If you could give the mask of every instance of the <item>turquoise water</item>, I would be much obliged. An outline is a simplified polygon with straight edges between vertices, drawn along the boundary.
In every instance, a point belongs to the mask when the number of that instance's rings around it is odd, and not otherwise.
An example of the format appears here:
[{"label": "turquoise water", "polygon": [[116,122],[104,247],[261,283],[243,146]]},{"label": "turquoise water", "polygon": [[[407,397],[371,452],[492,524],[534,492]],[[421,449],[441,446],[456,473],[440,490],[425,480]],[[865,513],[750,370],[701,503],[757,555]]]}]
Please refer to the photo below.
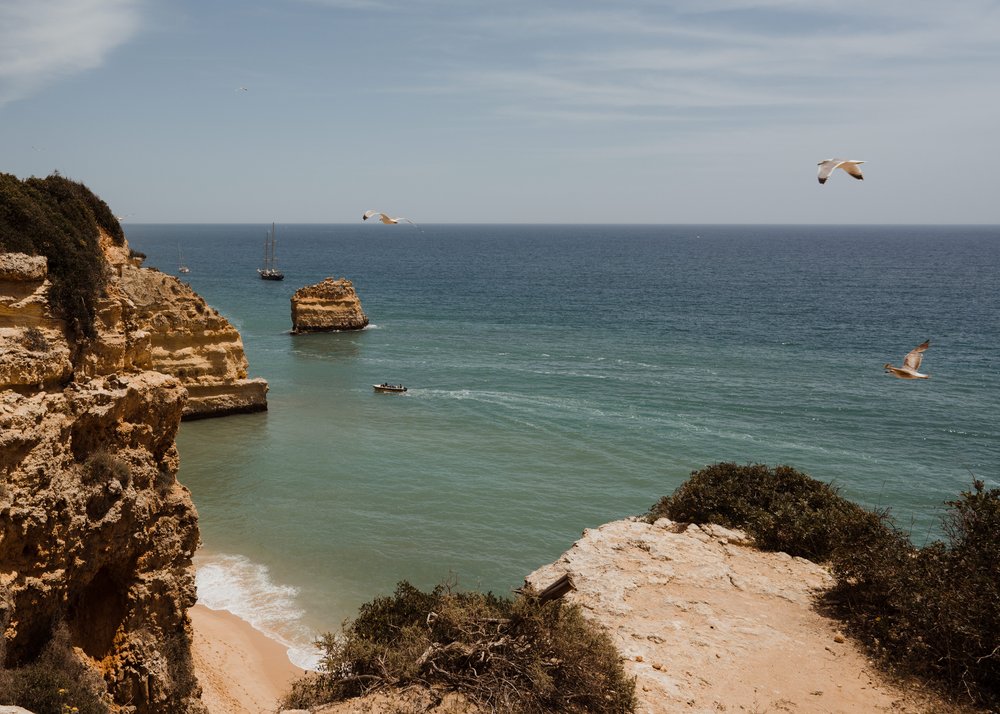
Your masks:
[{"label": "turquoise water", "polygon": [[[427,588],[449,578],[464,586],[509,593],[534,568],[557,558],[588,527],[644,511],[698,468],[719,461],[786,463],[841,488],[845,495],[867,505],[888,507],[918,543],[936,536],[943,503],[970,485],[973,473],[995,487],[1000,459],[1000,394],[997,351],[1000,334],[1000,230],[995,227],[587,226],[373,226],[359,225],[278,225],[278,256],[285,282],[262,282],[257,276],[267,225],[125,225],[131,246],[148,254],[147,264],[175,274],[179,246],[191,271],[184,279],[241,330],[252,374],[270,381],[268,413],[185,423],[180,432],[181,477],[199,509],[204,548],[199,558],[199,596],[207,605],[229,609],[301,649],[317,631],[334,629],[363,602],[390,591],[401,578]],[[294,290],[329,276],[351,278],[372,324],[362,332],[291,336],[289,299]],[[930,337],[923,367],[931,380],[902,381],[883,374],[882,363],[899,364],[906,352]],[[407,395],[375,395],[370,385],[385,381],[406,383]]]}]

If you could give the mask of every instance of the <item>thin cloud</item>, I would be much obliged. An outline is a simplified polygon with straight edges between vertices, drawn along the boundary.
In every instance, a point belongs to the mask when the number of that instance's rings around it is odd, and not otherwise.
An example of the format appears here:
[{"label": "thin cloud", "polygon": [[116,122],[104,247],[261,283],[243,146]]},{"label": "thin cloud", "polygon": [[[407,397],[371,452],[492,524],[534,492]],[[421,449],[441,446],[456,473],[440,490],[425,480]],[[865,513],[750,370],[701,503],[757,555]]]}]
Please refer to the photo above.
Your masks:
[{"label": "thin cloud", "polygon": [[[583,2],[560,9],[536,5],[472,20],[479,46],[502,47],[513,40],[519,44],[518,53],[496,52],[478,67],[438,73],[438,87],[449,85],[458,93],[490,95],[500,112],[511,115],[575,117],[581,121],[636,112],[639,121],[655,116],[706,119],[727,108],[772,108],[779,113],[794,107],[820,117],[848,95],[854,103],[881,102],[889,85],[895,97],[926,96],[929,87],[950,91],[986,70],[993,78],[1000,54],[995,38],[1000,30],[1000,12],[983,0],[958,0],[946,9],[936,2],[888,0],[874,5],[856,0],[781,1],[777,0],[683,0],[669,5],[639,2],[623,9]],[[765,114],[758,115],[762,121],[774,120]]]},{"label": "thin cloud", "polygon": [[5,0],[0,6],[0,106],[33,94],[57,79],[101,66],[111,52],[134,36],[140,25],[140,10],[143,0]]}]

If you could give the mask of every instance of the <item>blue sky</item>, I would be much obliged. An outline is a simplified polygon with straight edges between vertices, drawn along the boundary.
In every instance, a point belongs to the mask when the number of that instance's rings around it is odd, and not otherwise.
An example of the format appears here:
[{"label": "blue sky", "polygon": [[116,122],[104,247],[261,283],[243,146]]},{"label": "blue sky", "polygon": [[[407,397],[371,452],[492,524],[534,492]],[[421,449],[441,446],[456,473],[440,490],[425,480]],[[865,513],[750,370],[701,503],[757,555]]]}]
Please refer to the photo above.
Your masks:
[{"label": "blue sky", "polygon": [[[0,0],[0,171],[24,177],[58,172],[87,184],[130,222],[354,222],[369,207],[423,222],[676,223],[1000,223],[1000,204],[992,177],[1000,142],[1000,3],[981,0],[675,0],[493,0]],[[834,156],[866,160],[864,183],[838,171],[824,187],[816,182],[816,162]]]}]

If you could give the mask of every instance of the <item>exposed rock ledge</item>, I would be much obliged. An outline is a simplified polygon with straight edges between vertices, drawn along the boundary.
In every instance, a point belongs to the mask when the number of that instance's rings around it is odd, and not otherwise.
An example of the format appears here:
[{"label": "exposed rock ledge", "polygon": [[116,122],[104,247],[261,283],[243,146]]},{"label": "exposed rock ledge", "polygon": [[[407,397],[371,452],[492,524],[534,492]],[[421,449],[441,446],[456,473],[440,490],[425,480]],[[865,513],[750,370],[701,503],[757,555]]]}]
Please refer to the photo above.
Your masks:
[{"label": "exposed rock ledge", "polygon": [[266,410],[267,381],[248,378],[248,365],[240,335],[230,323],[184,283],[158,271],[140,267],[129,256],[128,246],[115,246],[105,233],[101,240],[110,273],[104,297],[99,301],[96,325],[97,339],[71,346],[62,320],[52,314],[48,304],[49,282],[44,258],[0,252],[0,387],[22,391],[56,387],[72,379],[124,372],[152,370],[177,377],[189,393],[182,414],[187,419]]},{"label": "exposed rock ledge", "polygon": [[151,368],[178,378],[188,391],[189,397],[182,417],[190,419],[267,410],[267,382],[260,378],[248,379],[248,365],[241,336],[231,324],[187,285],[172,276],[126,263],[118,266],[118,284],[134,309],[131,319],[137,327],[149,334]]},{"label": "exposed rock ledge", "polygon": [[345,278],[335,280],[329,277],[317,284],[298,289],[291,299],[291,314],[294,333],[314,332],[362,329],[370,323],[362,309],[361,304],[351,281]]},{"label": "exposed rock ledge", "polygon": [[539,590],[568,573],[577,588],[564,597],[584,607],[586,614],[606,627],[624,658],[627,671],[637,678],[638,713],[676,712],[767,711],[820,712],[917,712],[934,710],[905,697],[904,693],[886,684],[856,647],[837,633],[836,623],[818,614],[811,606],[815,595],[833,583],[824,567],[783,553],[762,552],[746,545],[744,534],[717,526],[683,526],[662,518],[654,524],[631,518],[588,530],[557,562],[533,572],[527,580]]}]

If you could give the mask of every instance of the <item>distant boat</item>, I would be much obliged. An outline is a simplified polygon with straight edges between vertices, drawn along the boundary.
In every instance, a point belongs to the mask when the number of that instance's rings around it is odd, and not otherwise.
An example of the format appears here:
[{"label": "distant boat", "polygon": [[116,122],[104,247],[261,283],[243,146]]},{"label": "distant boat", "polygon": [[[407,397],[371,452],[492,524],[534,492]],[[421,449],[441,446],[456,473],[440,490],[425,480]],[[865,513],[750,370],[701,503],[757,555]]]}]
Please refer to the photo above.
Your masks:
[{"label": "distant boat", "polygon": [[185,264],[182,257],[181,252],[180,246],[178,244],[178,272],[184,274],[189,273],[190,271],[189,267]]},{"label": "distant boat", "polygon": [[372,385],[374,390],[377,392],[396,393],[402,393],[407,391],[407,387],[401,384],[391,384],[384,383],[377,385]]},{"label": "distant boat", "polygon": [[283,280],[284,276],[282,272],[277,269],[275,250],[276,239],[275,234],[275,226],[272,222],[272,227],[269,233],[266,234],[264,250],[263,268],[258,268],[258,272],[262,280]]}]

